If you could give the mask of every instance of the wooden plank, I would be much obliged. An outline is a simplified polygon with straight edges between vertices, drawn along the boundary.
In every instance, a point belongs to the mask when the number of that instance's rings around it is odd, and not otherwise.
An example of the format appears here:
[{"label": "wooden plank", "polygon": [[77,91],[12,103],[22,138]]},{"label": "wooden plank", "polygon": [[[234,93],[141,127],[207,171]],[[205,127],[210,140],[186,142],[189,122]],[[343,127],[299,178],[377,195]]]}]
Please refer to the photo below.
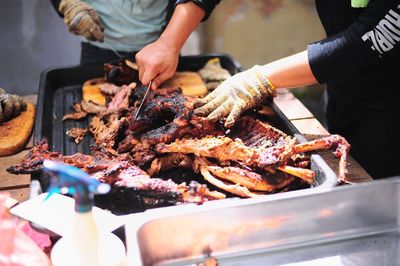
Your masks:
[{"label": "wooden plank", "polygon": [[[354,158],[349,155],[347,159],[347,163],[348,163],[347,167],[348,173],[346,174],[346,178],[348,182],[355,183],[359,183],[366,182],[374,180],[373,179],[359,164]],[[321,156],[336,174],[338,174],[339,163],[339,159],[333,156],[331,149],[326,151],[322,151],[318,152]]]},{"label": "wooden plank", "polygon": [[0,156],[5,156],[15,154],[21,150],[25,149],[26,144],[30,138],[32,134],[35,118],[35,114],[36,112],[35,107],[32,103],[28,103],[26,110],[22,112],[16,117],[8,121],[1,123],[0,128]]},{"label": "wooden plank", "polygon": [[[353,157],[349,155],[347,159],[348,166],[347,164],[348,173],[346,176],[348,181],[352,183],[359,183],[366,182],[374,180],[360,165]],[[339,159],[332,154],[333,150],[327,150],[325,151],[318,151],[318,153],[326,162],[334,172],[338,175]],[[323,137],[329,134],[317,135],[311,134],[313,135],[303,135],[308,140],[312,140]]]},{"label": "wooden plank", "polygon": [[5,189],[23,185],[29,185],[30,181],[30,175],[14,175],[7,172],[6,169],[11,166],[17,164],[19,164],[26,155],[27,155],[28,151],[25,150],[18,153],[12,156],[0,157],[0,189]]},{"label": "wooden plank", "polygon": [[27,187],[17,189],[13,189],[4,191],[0,191],[0,193],[4,193],[5,192],[9,194],[10,196],[11,197],[19,202],[21,202],[25,201],[29,199],[29,194],[30,190],[28,185]]},{"label": "wooden plank", "polygon": [[329,133],[317,119],[313,118],[309,118],[307,119],[291,120],[292,124],[298,129],[301,134],[306,135],[329,135]]},{"label": "wooden plank", "polygon": [[26,101],[31,103],[35,105],[37,104],[37,101],[38,95],[36,94],[32,95],[26,95],[21,97]]},{"label": "wooden plank", "polygon": [[289,120],[295,120],[299,119],[312,118],[314,117],[312,113],[291,93],[284,93],[282,94],[278,94],[274,99],[274,103],[276,104]]}]

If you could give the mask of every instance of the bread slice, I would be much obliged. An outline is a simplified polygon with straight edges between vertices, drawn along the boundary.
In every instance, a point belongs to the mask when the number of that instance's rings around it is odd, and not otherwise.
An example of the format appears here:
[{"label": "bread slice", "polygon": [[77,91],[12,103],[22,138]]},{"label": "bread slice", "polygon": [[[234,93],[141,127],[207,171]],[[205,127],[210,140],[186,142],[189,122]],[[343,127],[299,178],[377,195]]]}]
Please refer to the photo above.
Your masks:
[{"label": "bread slice", "polygon": [[181,88],[183,95],[190,96],[203,96],[207,94],[208,90],[205,83],[197,72],[183,71],[185,72],[176,72],[174,76],[170,79],[164,82],[160,87],[163,88],[173,87],[177,87]]},{"label": "bread slice", "polygon": [[106,99],[104,95],[102,93],[99,87],[99,85],[103,84],[105,82],[104,78],[96,78],[98,79],[93,79],[89,80],[84,83],[82,88],[83,100],[87,102],[91,101],[96,104],[104,106],[106,103]]},{"label": "bread slice", "polygon": [[4,156],[13,154],[17,153],[23,149],[27,143],[31,135],[34,123],[35,115],[35,106],[31,103],[27,103],[27,107],[25,111],[21,112],[21,114],[11,120],[6,122],[0,123],[0,156]]}]

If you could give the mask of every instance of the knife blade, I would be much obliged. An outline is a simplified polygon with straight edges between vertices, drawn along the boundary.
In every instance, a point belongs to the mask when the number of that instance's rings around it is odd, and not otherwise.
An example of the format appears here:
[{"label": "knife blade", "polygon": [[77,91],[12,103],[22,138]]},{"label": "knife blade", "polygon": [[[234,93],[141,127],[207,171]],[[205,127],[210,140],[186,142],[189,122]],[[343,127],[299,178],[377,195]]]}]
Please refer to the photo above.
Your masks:
[{"label": "knife blade", "polygon": [[103,43],[106,44],[107,47],[116,55],[121,59],[123,59],[123,56],[116,51],[109,43],[105,42]]},{"label": "knife blade", "polygon": [[134,120],[138,120],[136,119],[138,118],[140,113],[144,108],[144,104],[147,100],[150,94],[152,83],[152,81],[150,81],[147,87],[145,94],[143,98],[135,115]]}]

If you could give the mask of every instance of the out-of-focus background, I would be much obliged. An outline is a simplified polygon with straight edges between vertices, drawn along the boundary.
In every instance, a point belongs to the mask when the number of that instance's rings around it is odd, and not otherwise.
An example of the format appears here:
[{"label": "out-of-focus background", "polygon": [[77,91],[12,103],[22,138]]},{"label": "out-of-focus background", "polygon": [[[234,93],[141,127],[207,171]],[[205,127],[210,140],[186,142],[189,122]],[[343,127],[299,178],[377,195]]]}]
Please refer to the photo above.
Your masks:
[{"label": "out-of-focus background", "polygon": [[[305,50],[308,43],[324,38],[324,33],[317,15],[313,0],[223,0],[217,7],[207,22],[203,23],[190,38],[182,51],[182,55],[212,52],[229,54],[238,60],[245,69],[256,64],[262,64]],[[61,18],[57,14],[51,5],[49,0],[0,0],[1,4],[0,13],[0,86],[9,92],[24,95],[37,93],[41,70],[56,66],[67,66],[78,64],[80,53],[80,38],[69,33]],[[292,90],[295,94],[313,113],[322,122],[322,107],[323,87],[320,85]]]}]

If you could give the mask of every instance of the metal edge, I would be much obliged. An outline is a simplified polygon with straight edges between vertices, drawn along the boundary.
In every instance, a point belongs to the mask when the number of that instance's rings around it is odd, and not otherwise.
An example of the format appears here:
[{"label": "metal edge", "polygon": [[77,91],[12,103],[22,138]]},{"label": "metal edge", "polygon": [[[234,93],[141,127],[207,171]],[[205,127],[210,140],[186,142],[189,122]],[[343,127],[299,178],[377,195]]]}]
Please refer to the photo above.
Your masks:
[{"label": "metal edge", "polygon": [[[323,189],[326,187],[332,187],[337,185],[338,183],[337,175],[336,174],[320,155],[314,153],[311,157],[311,167],[313,171],[321,171],[325,177],[326,181],[316,180],[309,189],[315,190],[318,189]],[[308,141],[305,138],[295,126],[291,122],[274,102],[272,102],[271,107],[274,111],[283,121],[289,128],[289,129],[297,139],[300,144]],[[320,175],[315,175],[318,176]]]},{"label": "metal edge", "polygon": [[[286,192],[284,197],[282,197],[282,193],[274,194],[269,197],[251,198],[233,202],[225,202],[230,200],[229,199],[216,201],[219,203],[212,205],[213,201],[193,208],[193,205],[174,206],[148,210],[141,213],[138,213],[127,215],[125,221],[125,228],[127,251],[127,265],[143,265],[143,261],[138,239],[138,234],[143,226],[152,221],[166,218],[205,212],[248,205],[258,204],[280,200],[284,201],[288,201],[294,198],[298,199],[306,197],[316,197],[317,195],[332,191],[348,190],[349,191],[356,189],[361,190],[367,187],[374,186],[380,183],[387,183],[387,186],[400,185],[400,176],[394,177],[382,180],[376,180],[349,186],[326,187],[315,191],[318,193],[305,193],[301,190]],[[219,204],[224,200],[225,204]],[[398,219],[400,221],[400,215]]]},{"label": "metal edge", "polygon": [[[326,162],[319,154],[315,154],[311,155],[311,167],[314,172],[322,171],[325,177],[325,181],[321,182],[318,180],[315,181],[310,189],[314,189],[313,190],[322,188],[322,189],[335,186],[338,185],[338,178],[336,174],[332,169]],[[307,142],[306,138],[303,135],[299,134],[294,135],[297,139],[299,143],[303,143]],[[316,176],[320,176],[318,175],[316,174]]]}]

